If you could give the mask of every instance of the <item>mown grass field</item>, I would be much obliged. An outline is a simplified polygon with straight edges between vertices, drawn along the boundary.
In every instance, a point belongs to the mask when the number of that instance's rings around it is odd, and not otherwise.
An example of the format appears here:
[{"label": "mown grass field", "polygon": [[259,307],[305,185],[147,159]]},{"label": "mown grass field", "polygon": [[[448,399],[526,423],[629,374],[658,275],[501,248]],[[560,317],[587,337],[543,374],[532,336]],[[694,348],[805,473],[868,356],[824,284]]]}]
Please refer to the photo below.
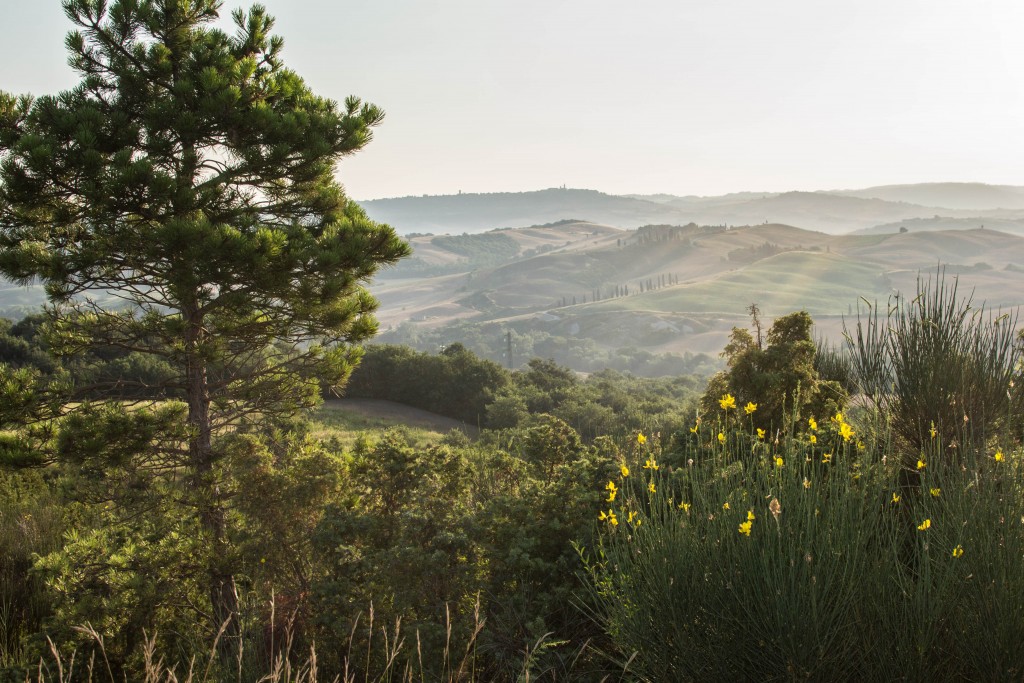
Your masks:
[{"label": "mown grass field", "polygon": [[789,311],[804,309],[813,315],[843,312],[861,296],[885,298],[889,292],[884,272],[875,265],[854,260],[838,254],[800,251],[783,253],[763,260],[745,268],[724,273],[712,279],[594,304],[589,308],[601,311],[624,310],[646,310],[676,313],[736,313],[755,301],[766,315],[778,315]]},{"label": "mown grass field", "polygon": [[461,430],[474,437],[477,429],[454,420],[408,406],[381,400],[365,399],[338,399],[327,401],[312,414],[311,419],[313,424],[312,435],[321,440],[336,439],[344,448],[350,448],[360,439],[375,438],[388,429],[401,429],[415,446],[420,447],[436,442],[452,430]]}]

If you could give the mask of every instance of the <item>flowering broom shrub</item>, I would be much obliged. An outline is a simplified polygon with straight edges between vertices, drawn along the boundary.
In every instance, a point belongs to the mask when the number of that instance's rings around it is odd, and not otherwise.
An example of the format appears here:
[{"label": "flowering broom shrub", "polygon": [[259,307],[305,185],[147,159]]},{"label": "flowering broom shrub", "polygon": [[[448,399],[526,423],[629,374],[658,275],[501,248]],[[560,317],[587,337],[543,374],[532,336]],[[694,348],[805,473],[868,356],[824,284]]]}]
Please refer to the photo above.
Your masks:
[{"label": "flowering broom shrub", "polygon": [[[698,425],[682,466],[670,468],[661,463],[657,442],[638,437],[618,476],[607,483],[608,496],[596,514],[604,532],[593,550],[581,549],[599,606],[597,614],[625,659],[636,652],[629,668],[645,680],[663,680],[667,670],[674,680],[1017,680],[1024,672],[1024,562],[1024,503],[1017,457],[959,443],[964,468],[951,466],[938,437],[914,464],[923,486],[908,490],[899,488],[900,466],[889,441],[863,440],[842,413],[828,418],[806,418],[780,441],[758,437],[759,430]],[[732,410],[744,401],[724,394],[720,410]]]}]

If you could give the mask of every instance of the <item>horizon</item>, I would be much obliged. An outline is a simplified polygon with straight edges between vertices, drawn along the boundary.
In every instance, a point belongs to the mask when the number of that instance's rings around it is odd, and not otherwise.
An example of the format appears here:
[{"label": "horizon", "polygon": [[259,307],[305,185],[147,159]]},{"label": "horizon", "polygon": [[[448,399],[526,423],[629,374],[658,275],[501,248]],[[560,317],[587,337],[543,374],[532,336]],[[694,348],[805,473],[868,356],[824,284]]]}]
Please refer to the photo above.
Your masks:
[{"label": "horizon", "polygon": [[737,194],[786,194],[793,193],[824,194],[863,191],[878,188],[930,186],[943,185],[999,187],[1005,188],[1024,189],[1024,183],[1019,185],[973,181],[948,180],[946,181],[912,182],[887,184],[870,184],[865,186],[821,189],[811,189],[795,188],[780,190],[750,189],[736,189],[717,194],[675,194],[668,192],[633,192],[613,193],[589,187],[556,186],[517,190],[486,190],[467,192],[460,191],[434,194],[430,193],[410,194],[373,198],[351,197],[356,203],[397,199],[440,197],[449,197],[469,195],[523,194],[553,190],[597,192],[608,196],[641,198],[656,196],[670,196],[680,198],[694,198],[701,199],[722,197]]}]

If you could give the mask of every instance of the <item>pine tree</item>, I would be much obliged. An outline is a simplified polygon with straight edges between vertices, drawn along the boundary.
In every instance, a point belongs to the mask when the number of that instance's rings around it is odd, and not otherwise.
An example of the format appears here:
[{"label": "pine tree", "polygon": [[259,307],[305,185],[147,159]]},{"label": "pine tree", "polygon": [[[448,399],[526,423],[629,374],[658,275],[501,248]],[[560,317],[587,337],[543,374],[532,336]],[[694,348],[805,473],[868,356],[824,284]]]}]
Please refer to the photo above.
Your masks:
[{"label": "pine tree", "polygon": [[[151,414],[181,416],[178,441],[153,437],[144,450],[164,466],[183,474],[196,523],[210,548],[205,571],[212,630],[229,621],[228,636],[237,632],[237,604],[229,544],[230,475],[219,464],[227,436],[315,404],[323,387],[343,384],[360,354],[353,344],[374,334],[376,302],[363,285],[381,267],[406,255],[408,248],[388,226],[371,222],[333,177],[337,161],[367,145],[384,112],[351,96],[342,105],[315,95],[281,60],[282,40],[270,33],[274,22],[260,5],[233,15],[237,30],[231,35],[213,27],[222,3],[216,0],[65,0],[65,12],[77,28],[65,41],[81,83],[69,91],[36,99],[0,93],[0,272],[22,283],[41,279],[48,293],[54,347],[66,355],[91,346],[113,347],[165,359],[176,371],[160,387],[147,387],[154,397],[181,397],[185,403],[177,414],[154,402]],[[90,389],[115,399],[125,383]]]}]

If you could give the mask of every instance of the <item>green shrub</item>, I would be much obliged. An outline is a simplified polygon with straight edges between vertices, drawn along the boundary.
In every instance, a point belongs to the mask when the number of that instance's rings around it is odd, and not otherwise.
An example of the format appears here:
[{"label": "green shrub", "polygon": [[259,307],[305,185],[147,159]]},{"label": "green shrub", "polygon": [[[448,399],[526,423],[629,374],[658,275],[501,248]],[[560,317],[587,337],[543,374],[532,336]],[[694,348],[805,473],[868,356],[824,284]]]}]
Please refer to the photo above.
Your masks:
[{"label": "green shrub", "polygon": [[891,423],[906,465],[912,464],[923,446],[929,442],[931,430],[936,429],[943,443],[983,443],[1020,423],[1011,408],[1013,380],[1022,352],[1016,341],[1016,315],[1008,313],[996,317],[983,306],[976,306],[971,297],[958,296],[956,279],[948,286],[941,270],[934,279],[918,280],[917,295],[911,300],[900,294],[892,296],[884,310],[876,302],[862,317],[860,311],[854,328],[845,330],[855,382],[861,392]]},{"label": "green shrub", "polygon": [[710,413],[715,410],[721,397],[728,394],[745,403],[750,401],[759,407],[751,417],[756,426],[771,431],[782,427],[792,410],[805,417],[830,415],[843,409],[848,397],[841,383],[821,377],[816,366],[818,348],[812,337],[812,319],[806,311],[799,311],[776,319],[763,339],[756,306],[751,306],[756,336],[746,329],[734,328],[722,355],[726,358],[727,369],[712,377],[701,401],[702,412]]}]

